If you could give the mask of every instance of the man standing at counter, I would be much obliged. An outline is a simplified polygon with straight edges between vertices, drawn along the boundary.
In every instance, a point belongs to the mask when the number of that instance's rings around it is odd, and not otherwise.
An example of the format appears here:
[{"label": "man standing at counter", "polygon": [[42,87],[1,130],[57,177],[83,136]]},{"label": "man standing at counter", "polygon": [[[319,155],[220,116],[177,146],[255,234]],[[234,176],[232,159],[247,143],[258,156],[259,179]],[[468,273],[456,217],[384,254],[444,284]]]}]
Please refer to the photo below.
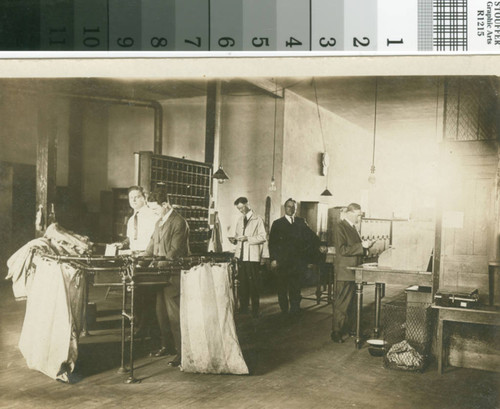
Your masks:
[{"label": "man standing at counter", "polygon": [[119,249],[129,249],[134,252],[144,251],[146,248],[152,236],[158,216],[146,204],[146,198],[143,188],[139,186],[132,186],[128,188],[128,194],[129,204],[134,212],[127,222],[126,240],[113,244]]},{"label": "man standing at counter", "polygon": [[355,276],[353,271],[347,269],[347,267],[354,267],[360,265],[363,257],[374,242],[369,240],[362,240],[355,225],[360,221],[362,214],[360,205],[356,203],[352,203],[347,206],[344,219],[337,224],[334,228],[334,244],[336,252],[335,263],[336,281],[336,289],[335,298],[333,306],[333,314],[331,338],[334,342],[340,343],[344,342],[343,336],[346,332],[353,333],[355,324]]},{"label": "man standing at counter", "polygon": [[[128,249],[135,253],[145,251],[154,231],[155,225],[159,217],[155,212],[146,205],[146,196],[142,187],[133,185],[128,188],[128,198],[130,207],[133,209],[133,214],[127,222],[126,239],[121,242],[113,243],[117,249]],[[151,334],[152,324],[155,318],[154,293],[152,289],[145,287],[139,287],[136,291],[136,315],[137,319],[135,336],[142,338]]]},{"label": "man standing at counter", "polygon": [[[156,256],[174,259],[189,256],[189,227],[185,219],[173,209],[167,191],[163,186],[155,190],[148,199],[149,206],[160,214],[160,218],[156,224],[153,235],[145,252],[145,256]],[[168,335],[170,330],[173,336],[176,350],[176,355],[173,360],[169,362],[169,366],[178,367],[181,363],[181,339],[180,316],[180,277],[177,273],[170,276],[170,285],[157,290],[156,309],[162,340],[162,349],[166,350],[168,346]],[[158,261],[158,266],[161,267],[162,262]]]}]

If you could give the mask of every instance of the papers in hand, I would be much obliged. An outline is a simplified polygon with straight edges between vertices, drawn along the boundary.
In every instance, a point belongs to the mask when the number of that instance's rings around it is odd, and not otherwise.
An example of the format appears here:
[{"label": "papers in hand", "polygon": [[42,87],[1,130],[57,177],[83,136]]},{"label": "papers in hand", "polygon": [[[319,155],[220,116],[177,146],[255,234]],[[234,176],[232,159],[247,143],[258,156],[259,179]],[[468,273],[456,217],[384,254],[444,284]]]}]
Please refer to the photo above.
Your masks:
[{"label": "papers in hand", "polygon": [[116,256],[118,253],[118,247],[114,244],[106,244],[105,253],[104,255],[107,256]]}]

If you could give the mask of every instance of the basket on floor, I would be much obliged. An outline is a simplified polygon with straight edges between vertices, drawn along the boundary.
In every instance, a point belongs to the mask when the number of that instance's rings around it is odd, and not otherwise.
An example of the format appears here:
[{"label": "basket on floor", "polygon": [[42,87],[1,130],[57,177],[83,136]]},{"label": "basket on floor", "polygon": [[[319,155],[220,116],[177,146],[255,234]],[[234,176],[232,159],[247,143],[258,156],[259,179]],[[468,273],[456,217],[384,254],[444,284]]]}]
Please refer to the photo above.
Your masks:
[{"label": "basket on floor", "polygon": [[383,333],[386,344],[384,355],[384,367],[391,369],[422,372],[428,364],[430,355],[432,328],[431,309],[427,304],[420,305],[401,303],[390,303],[383,306]]}]

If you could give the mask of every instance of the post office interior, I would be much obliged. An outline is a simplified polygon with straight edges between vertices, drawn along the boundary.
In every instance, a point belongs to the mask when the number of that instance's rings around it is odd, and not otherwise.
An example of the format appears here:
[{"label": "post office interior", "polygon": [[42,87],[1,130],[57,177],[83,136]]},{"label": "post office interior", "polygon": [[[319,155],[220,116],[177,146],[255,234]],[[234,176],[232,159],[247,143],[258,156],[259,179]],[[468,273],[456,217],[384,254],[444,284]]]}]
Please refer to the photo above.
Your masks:
[{"label": "post office interior", "polygon": [[[129,213],[122,196],[128,186],[139,183],[138,157],[149,153],[211,164],[213,174],[221,167],[229,178],[223,182],[212,179],[207,217],[216,213],[221,225],[223,251],[234,249],[229,241],[238,213],[233,204],[237,197],[246,196],[252,209],[263,218],[267,211],[270,223],[284,214],[283,202],[290,197],[298,201],[298,212],[327,245],[333,258],[332,226],[348,203],[360,203],[363,213],[360,235],[382,239],[374,260],[385,251],[400,268],[432,270],[432,295],[441,286],[463,286],[477,288],[482,303],[500,303],[499,277],[489,280],[489,263],[500,258],[499,79],[491,76],[392,76],[348,77],[313,77],[185,79],[60,78],[56,79],[0,79],[0,190],[0,256],[2,276],[6,274],[6,260],[18,248],[35,237],[35,218],[39,205],[47,218],[53,203],[57,221],[66,228],[88,236],[95,243],[108,243],[120,238],[120,224]],[[478,326],[455,326],[449,359],[451,366],[498,371],[499,354],[496,330],[484,331]],[[3,293],[8,294],[9,283],[2,280]]]}]

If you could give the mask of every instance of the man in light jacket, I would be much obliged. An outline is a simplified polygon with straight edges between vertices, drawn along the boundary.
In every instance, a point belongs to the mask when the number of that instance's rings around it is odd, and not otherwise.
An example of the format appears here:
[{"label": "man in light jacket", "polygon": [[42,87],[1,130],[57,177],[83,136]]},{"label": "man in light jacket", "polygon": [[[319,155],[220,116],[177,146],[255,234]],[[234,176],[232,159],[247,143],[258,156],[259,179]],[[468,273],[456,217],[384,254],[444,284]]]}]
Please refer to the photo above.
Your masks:
[{"label": "man in light jacket", "polygon": [[240,197],[235,200],[234,204],[238,210],[242,215],[237,221],[235,229],[235,236],[230,238],[231,243],[236,245],[235,252],[235,257],[239,259],[238,267],[239,291],[240,313],[244,314],[248,313],[249,299],[251,299],[252,311],[252,317],[257,318],[259,314],[260,286],[260,264],[264,247],[266,240],[266,232],[263,219],[255,214],[248,205],[248,199],[245,197]]}]

